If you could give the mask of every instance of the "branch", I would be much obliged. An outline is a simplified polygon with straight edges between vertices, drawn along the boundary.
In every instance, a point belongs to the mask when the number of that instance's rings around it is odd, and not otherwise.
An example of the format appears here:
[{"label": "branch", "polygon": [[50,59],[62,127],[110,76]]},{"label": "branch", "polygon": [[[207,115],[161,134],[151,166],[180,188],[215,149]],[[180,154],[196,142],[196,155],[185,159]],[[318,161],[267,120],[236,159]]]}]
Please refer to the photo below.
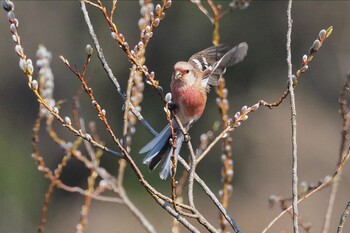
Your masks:
[{"label": "branch", "polygon": [[[330,184],[332,182],[333,182],[342,171],[344,167],[345,163],[346,163],[350,156],[350,148],[348,148],[346,154],[338,165],[336,169],[336,170],[332,176],[332,177],[326,179],[321,183],[314,189],[298,200],[298,204],[303,201]],[[288,208],[283,211],[271,221],[268,225],[262,232],[262,233],[266,233],[277,220],[278,220],[286,213],[292,209],[292,206],[289,206]]]},{"label": "branch", "polygon": [[[81,83],[85,91],[88,95],[98,113],[99,118],[104,124],[106,129],[109,133],[113,140],[121,151],[125,158],[131,166],[134,171],[139,179],[139,180],[143,185],[146,189],[159,204],[159,200],[162,199],[174,204],[174,200],[167,197],[157,191],[144,179],[143,175],[127,150],[122,144],[120,140],[116,136],[110,126],[106,117],[106,111],[99,105],[94,96],[91,88],[87,86],[87,84],[85,81],[84,73],[80,73],[72,68],[67,60],[60,56],[61,59],[68,68],[77,76]],[[86,63],[88,63],[90,58],[91,54],[88,54]],[[64,124],[71,126],[70,120],[65,120],[69,122]],[[189,210],[194,211],[192,207],[187,207]],[[210,224],[209,223],[202,225],[206,226]],[[184,206],[183,204],[179,206]],[[168,210],[167,208],[164,209]],[[170,213],[172,212],[167,211]]]},{"label": "branch", "polygon": [[[314,56],[321,47],[323,43],[331,34],[333,30],[333,28],[331,25],[327,30],[323,29],[319,32],[318,37],[313,43],[309,51],[308,55],[304,55],[302,58],[302,62],[301,67],[295,74],[290,76],[289,72],[289,86],[282,96],[277,102],[270,104],[264,101],[260,101],[259,103],[270,108],[275,107],[282,103],[287,96],[289,95],[291,90],[296,86],[301,75],[307,71],[309,63],[311,62]],[[296,202],[299,203],[311,195],[324,187],[329,184],[329,180],[323,183],[318,187],[314,190],[309,193],[301,199]],[[290,207],[282,212],[273,220],[270,223],[264,230],[265,233],[274,223],[276,221],[288,211],[292,208]],[[332,179],[333,179],[335,175],[338,175],[338,172],[341,172],[342,162],[346,162],[344,161],[345,155],[338,164],[337,170],[335,174]],[[292,153],[296,152],[296,141],[293,140],[293,145],[294,151],[292,148]],[[294,116],[292,109],[292,118],[296,116],[296,112]],[[296,176],[296,171],[292,173]],[[295,218],[293,221],[295,227]],[[296,163],[295,159],[292,164]],[[293,200],[295,197],[297,200],[297,197],[293,196]],[[291,131],[294,132],[296,133],[296,131]],[[289,4],[291,5],[291,1]],[[292,103],[292,97],[291,100]],[[292,125],[293,128],[293,122]],[[295,191],[292,192],[295,193]],[[292,210],[295,211],[295,209]],[[290,23],[291,25],[291,20]],[[297,217],[296,220],[297,222]],[[298,229],[293,229],[296,230]]]},{"label": "branch", "polygon": [[289,0],[287,12],[288,23],[287,40],[287,53],[288,75],[288,82],[289,86],[288,89],[290,94],[291,114],[292,136],[292,194],[293,200],[292,204],[293,208],[293,225],[294,233],[299,233],[298,216],[298,205],[297,207],[298,199],[298,185],[297,162],[297,140],[296,142],[297,133],[296,108],[294,90],[292,73],[291,52],[291,43],[292,21],[291,15],[292,5],[292,0]]},{"label": "branch", "polygon": [[153,226],[144,215],[134,204],[129,198],[125,191],[123,184],[123,182],[124,170],[126,165],[125,160],[119,160],[118,178],[117,182],[119,190],[118,193],[123,202],[134,216],[135,216],[146,230],[151,233],[155,233],[157,232],[154,228]]},{"label": "branch", "polygon": [[[103,53],[102,49],[100,45],[89,17],[88,12],[86,9],[85,1],[81,1],[81,8],[84,15],[84,18],[87,25],[88,26],[90,35],[93,40],[94,45],[97,51],[97,54],[100,61],[110,80],[116,88],[121,98],[125,101],[126,101],[126,97],[123,91],[122,91],[119,83],[115,77],[106,60]],[[128,104],[131,112],[137,117],[138,121],[139,121],[149,130],[151,134],[156,135],[157,135],[157,133],[151,126],[143,117],[139,111],[137,111],[135,107],[129,102]]]},{"label": "branch", "polygon": [[350,204],[350,200],[347,204],[347,205],[342,215],[337,229],[337,233],[342,233],[344,225],[345,222],[349,214]]},{"label": "branch", "polygon": [[[339,100],[340,110],[342,121],[341,143],[340,148],[338,160],[338,165],[343,158],[346,154],[347,150],[346,146],[349,140],[350,123],[348,101],[349,96],[350,76],[348,74],[347,81],[344,85],[341,92]],[[324,219],[323,227],[322,229],[322,233],[328,233],[331,221],[331,218],[338,189],[339,182],[340,178],[332,183],[331,191],[329,196],[329,200],[328,200],[326,213]],[[341,176],[341,174],[338,175]]]},{"label": "branch", "polygon": [[[194,174],[194,178],[203,190],[213,202],[224,216],[225,218],[229,223],[232,227],[236,233],[240,233],[241,232],[240,229],[234,220],[229,214],[226,209],[222,206],[220,202],[215,195],[200,177],[196,174]],[[184,167],[187,171],[190,171],[191,168],[181,156],[179,156],[178,159],[179,161]]]}]

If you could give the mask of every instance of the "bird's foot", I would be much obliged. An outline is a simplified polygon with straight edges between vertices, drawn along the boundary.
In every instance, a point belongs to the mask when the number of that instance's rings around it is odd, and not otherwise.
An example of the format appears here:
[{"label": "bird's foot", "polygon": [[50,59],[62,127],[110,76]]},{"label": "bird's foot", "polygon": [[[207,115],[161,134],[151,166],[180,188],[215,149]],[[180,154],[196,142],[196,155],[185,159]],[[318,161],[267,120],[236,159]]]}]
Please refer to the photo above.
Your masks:
[{"label": "bird's foot", "polygon": [[168,108],[170,111],[174,111],[176,108],[175,102],[174,104],[171,100],[168,104]]},{"label": "bird's foot", "polygon": [[190,135],[187,133],[185,134],[184,135],[184,140],[186,143],[190,141],[191,139]]}]

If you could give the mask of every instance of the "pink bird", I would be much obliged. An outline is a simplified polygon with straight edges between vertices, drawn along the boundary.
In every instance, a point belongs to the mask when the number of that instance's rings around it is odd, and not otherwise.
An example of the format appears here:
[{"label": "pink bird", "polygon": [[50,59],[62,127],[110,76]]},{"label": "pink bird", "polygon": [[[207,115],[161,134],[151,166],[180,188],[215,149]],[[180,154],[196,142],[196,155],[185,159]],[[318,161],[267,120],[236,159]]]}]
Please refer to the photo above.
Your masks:
[{"label": "pink bird", "polygon": [[[193,123],[201,117],[205,108],[207,97],[207,92],[209,92],[211,86],[217,86],[220,78],[225,72],[227,67],[231,66],[243,60],[247,53],[248,45],[244,42],[231,49],[225,45],[221,44],[217,46],[210,47],[191,56],[188,62],[180,61],[175,64],[170,87],[175,107],[175,113],[187,132]],[[171,131],[168,124],[158,135],[141,149],[139,153],[142,154],[148,152],[143,161],[144,165],[146,163],[151,171],[155,169],[158,164],[162,162],[162,167],[160,173],[160,178],[165,180],[171,172],[171,163],[172,147],[169,141],[171,137]],[[176,133],[176,144],[175,155],[178,156],[185,137],[179,129],[175,120],[171,120]]]}]

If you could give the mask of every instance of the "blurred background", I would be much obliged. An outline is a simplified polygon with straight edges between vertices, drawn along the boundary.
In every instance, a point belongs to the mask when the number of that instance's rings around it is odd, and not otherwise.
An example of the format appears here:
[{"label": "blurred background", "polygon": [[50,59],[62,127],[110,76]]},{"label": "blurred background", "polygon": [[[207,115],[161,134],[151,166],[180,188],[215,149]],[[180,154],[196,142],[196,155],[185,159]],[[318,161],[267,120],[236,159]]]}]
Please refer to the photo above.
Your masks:
[{"label": "blurred background", "polygon": [[[299,180],[317,184],[319,179],[332,174],[338,159],[342,121],[338,111],[338,97],[350,66],[350,48],[348,44],[350,35],[350,1],[295,1],[293,5],[292,60],[294,73],[300,66],[302,56],[307,53],[320,30],[333,25],[333,33],[313,59],[306,74],[302,76],[296,89],[296,98],[298,129]],[[20,71],[9,29],[6,13],[2,11],[0,19],[0,67],[1,73],[0,96],[0,146],[1,150],[0,175],[0,232],[36,232],[39,224],[42,205],[49,182],[38,169],[31,155],[31,130],[39,106],[27,85],[26,77]],[[243,232],[260,232],[280,211],[279,207],[269,208],[268,199],[271,194],[291,196],[291,134],[289,100],[274,110],[261,108],[233,133],[233,152],[235,168],[235,176],[229,210],[241,228]],[[244,105],[252,105],[261,99],[268,101],[277,100],[287,86],[286,40],[287,22],[286,14],[287,1],[253,1],[247,9],[234,11],[221,20],[221,42],[233,45],[246,41],[249,46],[248,56],[243,62],[227,70],[226,76],[231,116]],[[26,54],[34,60],[38,44],[44,44],[53,54],[52,68],[55,76],[55,100],[66,100],[61,112],[71,117],[72,97],[80,87],[80,83],[57,58],[62,54],[74,65],[81,69],[85,59],[85,45],[91,42],[78,1],[15,1],[15,12],[19,22],[19,31]],[[212,27],[208,19],[189,1],[175,1],[156,31],[147,49],[146,65],[156,73],[156,77],[168,93],[173,64],[179,60],[186,60],[194,53],[211,45]],[[144,232],[141,226],[123,205],[93,201],[86,232]],[[74,232],[79,219],[83,196],[55,189],[49,208],[46,232]],[[122,101],[103,71],[97,58],[94,54],[87,74],[92,78],[90,84],[101,105],[106,109],[113,128],[119,136],[122,130]],[[125,55],[111,38],[109,29],[100,12],[92,7],[87,7],[107,60],[124,89],[129,75],[130,64]],[[132,171],[127,167],[125,185],[129,197],[146,216],[159,232],[171,232],[172,218],[159,207],[140,185]],[[140,17],[138,1],[119,1],[116,12],[115,21],[131,46],[138,42],[139,34],[137,23]],[[304,221],[311,223],[313,232],[320,232],[327,204],[330,189],[326,188],[300,205],[300,214]],[[219,143],[198,167],[198,173],[215,193],[220,189],[221,152]],[[142,156],[138,154],[139,149],[152,137],[142,125],[138,123],[131,153],[153,185],[168,195],[170,191],[170,181],[160,182],[157,172],[150,173],[142,163]],[[158,132],[166,124],[161,101],[153,89],[146,85],[142,107],[144,116]],[[194,147],[198,146],[200,134],[208,131],[220,116],[215,101],[216,95],[213,90],[209,96],[206,111],[190,132]],[[335,204],[330,232],[335,232],[340,216],[350,197],[350,173],[348,163],[344,170]],[[88,171],[81,163],[72,160],[64,170],[62,180],[69,185],[85,187]],[[53,169],[62,158],[63,151],[49,139],[43,128],[41,135],[40,147],[49,167]],[[110,148],[116,148],[98,120],[88,98],[83,94],[82,109],[86,121],[97,121],[100,136]],[[219,213],[197,185],[195,191],[197,205],[214,224]],[[292,220],[287,214],[269,232],[292,232]],[[114,175],[117,170],[117,159],[107,153],[102,159],[103,166]],[[71,133],[56,124],[57,133],[68,140],[75,140]],[[229,1],[222,1],[223,7],[227,7]],[[181,154],[188,154],[185,146]],[[350,229],[349,222],[346,229]]]}]

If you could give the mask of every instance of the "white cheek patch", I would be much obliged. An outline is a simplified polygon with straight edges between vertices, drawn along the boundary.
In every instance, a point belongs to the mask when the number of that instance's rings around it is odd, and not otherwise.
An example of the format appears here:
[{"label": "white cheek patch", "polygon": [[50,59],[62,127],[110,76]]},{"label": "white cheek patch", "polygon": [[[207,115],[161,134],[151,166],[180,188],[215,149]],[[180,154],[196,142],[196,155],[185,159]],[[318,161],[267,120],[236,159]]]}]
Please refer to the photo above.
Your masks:
[{"label": "white cheek patch", "polygon": [[190,76],[191,75],[186,75],[185,79],[187,84],[187,85],[192,86],[195,84],[196,80],[195,76],[194,75]]}]

